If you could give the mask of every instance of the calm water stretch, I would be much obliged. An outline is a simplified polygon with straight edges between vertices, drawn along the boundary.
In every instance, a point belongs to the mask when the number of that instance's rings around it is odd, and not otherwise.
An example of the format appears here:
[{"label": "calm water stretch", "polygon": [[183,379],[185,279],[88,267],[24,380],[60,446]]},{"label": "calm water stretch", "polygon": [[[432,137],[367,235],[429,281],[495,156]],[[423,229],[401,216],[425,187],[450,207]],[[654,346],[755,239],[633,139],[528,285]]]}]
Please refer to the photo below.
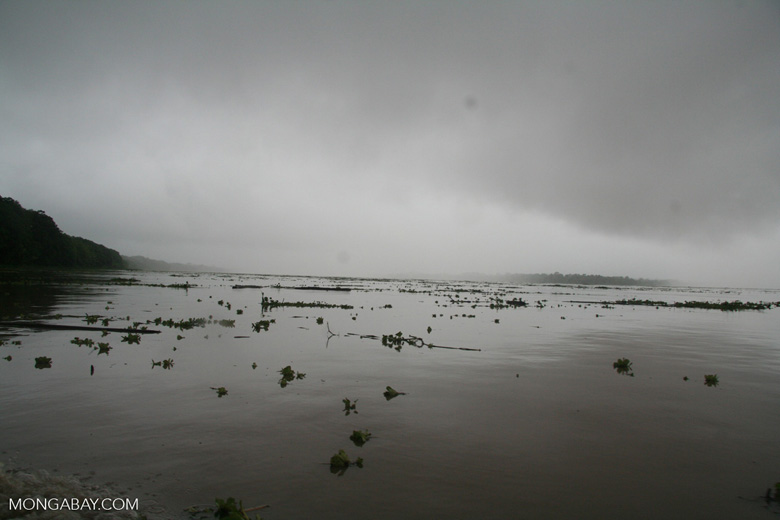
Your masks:
[{"label": "calm water stretch", "polygon": [[[187,517],[184,507],[213,505],[215,497],[241,499],[246,507],[270,505],[259,512],[264,519],[607,518],[773,518],[779,509],[762,498],[780,476],[780,309],[734,311],[609,303],[633,298],[658,302],[780,302],[780,290],[582,287],[228,275],[115,272],[45,277],[39,282],[2,285],[0,368],[0,461],[114,485],[139,501],[151,517]],[[36,328],[38,323],[113,328],[147,327],[153,334]],[[340,450],[364,463],[337,471],[328,462]],[[350,438],[354,430],[369,431],[368,442],[358,448]],[[632,362],[625,374],[612,367],[622,357]],[[35,368],[39,357],[52,358],[49,368]],[[717,385],[705,386],[705,375],[717,375]],[[263,307],[262,297],[286,305]],[[409,342],[381,338],[398,333]],[[387,399],[387,386],[403,394]],[[518,298],[529,306],[507,305]]]}]

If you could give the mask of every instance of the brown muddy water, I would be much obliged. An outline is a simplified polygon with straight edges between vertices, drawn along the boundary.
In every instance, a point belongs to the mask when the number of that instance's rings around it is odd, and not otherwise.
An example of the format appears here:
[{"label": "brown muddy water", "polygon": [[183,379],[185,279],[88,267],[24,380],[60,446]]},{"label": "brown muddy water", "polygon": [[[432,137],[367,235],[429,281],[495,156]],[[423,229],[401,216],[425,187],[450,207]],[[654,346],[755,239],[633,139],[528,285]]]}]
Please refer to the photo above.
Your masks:
[{"label": "brown muddy water", "polygon": [[[780,291],[735,289],[575,287],[204,274],[120,272],[47,276],[1,285],[0,370],[0,461],[15,467],[35,468],[115,487],[129,497],[137,497],[150,518],[187,518],[184,507],[213,505],[215,497],[241,499],[246,507],[270,505],[258,513],[265,519],[602,518],[773,518],[780,510],[762,497],[780,478],[780,309],[735,312],[593,303],[634,298],[657,301],[780,301]],[[122,340],[128,333],[28,328],[19,320],[86,327],[86,315],[98,316],[96,327],[130,328],[135,323],[161,333],[141,335],[138,345]],[[384,346],[380,337],[398,332],[444,348]],[[328,460],[341,449],[364,462],[340,474],[331,472]],[[262,310],[262,296],[280,301],[347,305],[353,308],[284,307]],[[205,326],[182,330],[163,323],[204,317]],[[612,364],[621,357],[631,360],[634,376],[617,373]],[[525,299],[529,307],[489,308],[496,300]],[[360,448],[349,439],[354,430],[368,430],[373,436]],[[109,344],[108,353],[71,342],[76,338]],[[282,386],[280,371],[287,366],[304,376]],[[349,287],[351,291],[296,290],[300,287]],[[36,357],[51,357],[51,368],[35,368]],[[383,395],[387,386],[406,393],[389,400]],[[705,386],[706,374],[718,374],[718,386]],[[266,330],[252,330],[259,320],[273,320]],[[343,399],[356,405],[347,415]],[[173,366],[152,365],[170,359]],[[237,284],[263,287],[235,289]]]}]

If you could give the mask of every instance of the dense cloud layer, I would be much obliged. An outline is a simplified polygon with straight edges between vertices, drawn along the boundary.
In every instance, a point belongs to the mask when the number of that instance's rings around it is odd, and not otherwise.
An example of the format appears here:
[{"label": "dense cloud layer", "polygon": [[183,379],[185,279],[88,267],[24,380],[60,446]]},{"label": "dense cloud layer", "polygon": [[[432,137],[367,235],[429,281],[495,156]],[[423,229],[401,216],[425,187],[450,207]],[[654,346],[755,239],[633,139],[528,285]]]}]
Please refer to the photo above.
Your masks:
[{"label": "dense cloud layer", "polygon": [[[780,220],[780,5],[775,2],[340,2],[67,2],[0,2],[0,192],[53,215],[66,231],[100,241],[123,252],[251,270],[377,275],[408,270],[435,272],[564,270],[681,278],[697,272],[695,259],[730,254],[748,245],[777,263]],[[563,260],[560,243],[602,250]],[[411,246],[422,253],[411,258],[379,252]],[[705,281],[732,280],[715,268]],[[620,257],[622,251],[643,251],[642,258]],[[745,265],[720,266],[732,271]]]}]

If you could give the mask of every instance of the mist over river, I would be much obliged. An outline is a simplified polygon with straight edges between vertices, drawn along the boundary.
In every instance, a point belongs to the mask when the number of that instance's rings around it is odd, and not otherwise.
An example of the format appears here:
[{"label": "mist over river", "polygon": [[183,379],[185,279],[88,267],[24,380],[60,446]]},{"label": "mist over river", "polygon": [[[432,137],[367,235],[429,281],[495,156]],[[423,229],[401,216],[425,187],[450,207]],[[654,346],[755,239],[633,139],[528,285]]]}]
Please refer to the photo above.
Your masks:
[{"label": "mist over river", "polygon": [[[771,518],[779,509],[762,498],[780,479],[780,315],[778,290],[567,286],[244,275],[113,271],[82,274],[42,273],[24,278],[7,273],[0,289],[0,461],[114,485],[157,517],[187,518],[186,507],[213,505],[215,497],[241,499],[245,507],[269,505],[258,513],[266,520],[316,519],[701,518]],[[772,302],[769,309],[731,311],[673,306],[674,302],[738,302]],[[363,463],[336,470],[328,464],[339,450]],[[349,439],[355,430],[371,434],[361,447]],[[617,371],[613,363],[630,359],[630,370]],[[47,329],[47,326],[94,327],[90,330]],[[717,375],[717,384],[705,385],[705,375]],[[48,368],[36,358],[51,358]],[[401,394],[386,396],[388,386]]]}]

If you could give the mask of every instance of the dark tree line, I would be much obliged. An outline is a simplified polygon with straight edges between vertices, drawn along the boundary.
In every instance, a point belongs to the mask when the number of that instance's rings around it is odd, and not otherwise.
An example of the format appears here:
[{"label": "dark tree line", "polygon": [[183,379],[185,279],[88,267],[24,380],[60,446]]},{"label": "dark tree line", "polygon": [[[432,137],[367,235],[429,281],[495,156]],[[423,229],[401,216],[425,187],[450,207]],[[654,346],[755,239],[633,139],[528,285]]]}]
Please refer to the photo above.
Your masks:
[{"label": "dark tree line", "polygon": [[664,286],[671,285],[671,282],[667,280],[657,280],[641,278],[636,279],[625,276],[608,276],[589,274],[564,274],[556,272],[548,274],[543,273],[531,274],[515,274],[506,276],[506,281],[513,283],[521,283],[526,284],[530,283],[545,284],[582,285],[603,285],[626,286]]},{"label": "dark tree line", "polygon": [[42,211],[36,211],[23,208],[16,200],[6,197],[0,197],[0,265],[13,266],[29,266],[79,268],[124,268],[124,262],[118,252],[83,238],[70,236],[62,232],[51,218]]}]

